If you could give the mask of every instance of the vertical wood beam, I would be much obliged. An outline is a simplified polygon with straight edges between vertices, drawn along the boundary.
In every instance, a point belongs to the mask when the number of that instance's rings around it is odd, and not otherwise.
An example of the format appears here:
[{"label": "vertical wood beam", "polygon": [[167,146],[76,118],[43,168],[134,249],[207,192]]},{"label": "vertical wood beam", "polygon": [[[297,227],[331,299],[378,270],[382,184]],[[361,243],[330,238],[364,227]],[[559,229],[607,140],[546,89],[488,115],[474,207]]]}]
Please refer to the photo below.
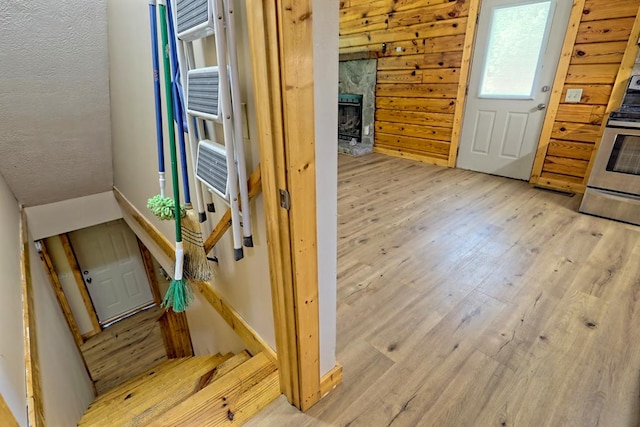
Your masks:
[{"label": "vertical wood beam", "polygon": [[163,299],[155,271],[151,254],[147,247],[143,243],[136,235],[136,238],[145,270],[145,271],[150,287],[154,301],[157,305],[161,304]]},{"label": "vertical wood beam", "polygon": [[33,297],[33,291],[31,274],[30,255],[27,222],[25,211],[21,209],[20,231],[21,241],[20,255],[21,261],[21,273],[23,308],[24,347],[25,353],[25,367],[27,402],[27,412],[29,425],[33,427],[43,427],[45,424],[38,350],[36,329],[35,312]]},{"label": "vertical wood beam", "polygon": [[253,70],[254,91],[257,115],[258,135],[262,174],[263,197],[266,221],[273,309],[281,391],[288,398],[289,402],[299,407],[299,389],[297,371],[290,368],[297,365],[297,350],[295,345],[295,323],[291,301],[285,297],[285,290],[292,288],[293,276],[290,260],[291,255],[288,212],[280,207],[279,198],[279,189],[287,189],[285,166],[282,106],[280,78],[276,3],[268,0],[248,0],[246,8]]},{"label": "vertical wood beam", "polygon": [[92,324],[93,328],[93,335],[100,333],[102,329],[100,324],[87,288],[83,278],[82,273],[68,235],[66,233],[59,236],[68,262],[71,268],[75,280]]},{"label": "vertical wood beam", "polygon": [[[163,340],[168,358],[176,358],[193,356],[194,354],[186,313],[185,312],[177,313],[172,310],[165,310],[162,316],[159,320]],[[162,295],[156,273],[154,267],[152,256],[147,247],[138,238],[137,240],[145,270],[155,303],[159,306],[162,302]]]},{"label": "vertical wood beam", "polygon": [[62,312],[68,325],[70,331],[78,348],[85,342],[82,336],[77,324],[66,296],[63,289],[47,248],[45,240],[40,240],[39,242],[40,248],[40,258],[52,288],[55,294]]},{"label": "vertical wood beam", "polygon": [[585,0],[573,0],[573,4],[567,29],[561,52],[547,109],[535,157],[530,179],[530,183],[537,184],[540,179],[551,137],[560,102],[571,60],[585,4]]},{"label": "vertical wood beam", "polygon": [[468,83],[471,65],[471,59],[473,55],[478,13],[480,0],[470,0],[468,17],[464,43],[463,47],[462,62],[460,70],[458,89],[456,97],[456,105],[454,114],[450,148],[448,162],[448,166],[452,168],[456,166],[458,152],[462,130],[463,119],[466,101]]},{"label": "vertical wood beam", "polygon": [[[263,194],[266,214],[271,284],[281,390],[292,404],[303,410],[309,409],[320,397],[318,299],[316,232],[315,138],[313,99],[313,58],[312,9],[310,0],[296,2],[290,1],[248,0],[247,5],[259,139],[262,167]],[[291,200],[291,211],[280,207],[280,190],[288,190]]]},{"label": "vertical wood beam", "polygon": [[278,17],[280,41],[280,58],[287,181],[291,204],[289,219],[290,224],[292,264],[294,269],[293,288],[288,291],[288,297],[293,299],[296,332],[297,358],[297,374],[299,378],[300,407],[303,411],[311,407],[320,399],[320,378],[318,280],[315,139],[314,100],[314,77],[312,0],[280,0],[278,4]]},{"label": "vertical wood beam", "polygon": [[634,65],[638,54],[639,48],[637,43],[640,36],[640,8],[636,14],[635,21],[631,31],[625,51],[613,88],[605,113],[599,134],[597,139],[584,177],[583,184],[587,185],[601,142],[602,136],[605,130],[609,115],[613,110],[619,107],[625,94],[628,80],[631,76]]}]

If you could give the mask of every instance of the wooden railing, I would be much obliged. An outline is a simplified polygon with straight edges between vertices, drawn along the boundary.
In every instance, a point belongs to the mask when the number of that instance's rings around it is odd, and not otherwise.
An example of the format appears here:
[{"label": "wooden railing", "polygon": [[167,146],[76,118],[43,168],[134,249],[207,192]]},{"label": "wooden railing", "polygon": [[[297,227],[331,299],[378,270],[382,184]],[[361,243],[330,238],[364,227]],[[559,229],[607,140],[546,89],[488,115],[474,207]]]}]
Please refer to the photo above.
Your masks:
[{"label": "wooden railing", "polygon": [[30,254],[26,214],[22,208],[20,223],[20,236],[21,240],[20,255],[22,289],[25,365],[28,420],[29,426],[36,427],[41,427],[45,425],[39,362],[37,341],[36,336],[36,329],[35,314],[33,300],[33,291],[31,273]]}]

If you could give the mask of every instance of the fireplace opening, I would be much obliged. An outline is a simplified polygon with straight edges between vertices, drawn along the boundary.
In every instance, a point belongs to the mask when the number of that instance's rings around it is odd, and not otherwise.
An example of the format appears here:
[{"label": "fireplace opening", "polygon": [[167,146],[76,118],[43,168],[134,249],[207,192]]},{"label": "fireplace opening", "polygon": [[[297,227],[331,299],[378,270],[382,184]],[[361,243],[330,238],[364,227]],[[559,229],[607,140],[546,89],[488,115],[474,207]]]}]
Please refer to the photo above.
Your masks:
[{"label": "fireplace opening", "polygon": [[353,94],[339,94],[338,113],[338,137],[339,141],[347,142],[353,145],[362,142],[362,117],[363,95]]}]

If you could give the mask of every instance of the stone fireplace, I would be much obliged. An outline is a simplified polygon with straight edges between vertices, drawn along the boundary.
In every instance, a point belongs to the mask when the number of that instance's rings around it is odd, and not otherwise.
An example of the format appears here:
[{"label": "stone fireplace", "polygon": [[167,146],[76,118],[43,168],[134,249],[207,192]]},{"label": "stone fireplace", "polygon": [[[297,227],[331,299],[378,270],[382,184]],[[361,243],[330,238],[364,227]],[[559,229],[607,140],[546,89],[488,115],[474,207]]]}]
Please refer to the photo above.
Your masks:
[{"label": "stone fireplace", "polygon": [[338,148],[339,152],[352,155],[363,155],[373,152],[374,132],[375,98],[376,72],[377,63],[375,59],[341,61],[339,65],[339,79]]}]

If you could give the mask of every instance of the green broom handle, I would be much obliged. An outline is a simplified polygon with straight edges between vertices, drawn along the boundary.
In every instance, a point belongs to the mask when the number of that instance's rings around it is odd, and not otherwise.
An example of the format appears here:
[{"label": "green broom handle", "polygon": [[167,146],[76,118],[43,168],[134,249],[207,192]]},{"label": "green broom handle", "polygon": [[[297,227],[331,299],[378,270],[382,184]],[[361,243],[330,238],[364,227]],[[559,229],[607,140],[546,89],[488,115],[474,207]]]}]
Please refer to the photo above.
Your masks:
[{"label": "green broom handle", "polygon": [[168,37],[166,6],[165,1],[159,1],[158,4],[160,15],[160,21],[163,55],[164,80],[167,117],[171,164],[173,190],[175,202],[175,222],[176,242],[181,242],[182,238],[181,234],[180,199],[179,185],[177,169],[177,161],[173,111],[173,105],[171,79],[170,57]]}]

